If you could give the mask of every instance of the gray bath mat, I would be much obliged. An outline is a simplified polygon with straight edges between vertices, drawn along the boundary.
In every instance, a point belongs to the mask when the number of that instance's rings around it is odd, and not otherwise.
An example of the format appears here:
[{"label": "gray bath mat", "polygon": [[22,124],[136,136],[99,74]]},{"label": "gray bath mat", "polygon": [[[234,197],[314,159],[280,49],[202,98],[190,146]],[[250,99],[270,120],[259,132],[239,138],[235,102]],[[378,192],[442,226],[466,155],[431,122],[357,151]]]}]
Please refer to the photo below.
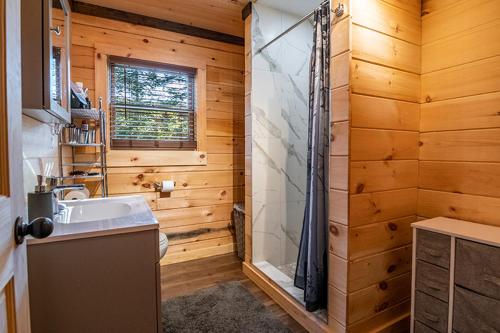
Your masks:
[{"label": "gray bath mat", "polygon": [[162,315],[163,333],[197,333],[214,332],[218,333],[229,332],[255,333],[274,332],[291,332],[282,322],[248,291],[244,288],[240,282],[234,281],[198,291],[194,294],[173,298],[162,303]]}]

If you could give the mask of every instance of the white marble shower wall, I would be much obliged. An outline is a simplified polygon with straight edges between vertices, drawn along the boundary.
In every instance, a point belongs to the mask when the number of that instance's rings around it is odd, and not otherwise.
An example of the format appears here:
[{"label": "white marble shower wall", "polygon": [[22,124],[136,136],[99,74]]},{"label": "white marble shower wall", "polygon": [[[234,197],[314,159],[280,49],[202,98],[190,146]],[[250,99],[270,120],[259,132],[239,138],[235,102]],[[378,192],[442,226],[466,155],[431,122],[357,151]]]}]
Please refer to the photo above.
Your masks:
[{"label": "white marble shower wall", "polygon": [[276,267],[295,262],[297,257],[304,212],[306,187],[309,71],[309,67],[312,39],[312,24],[308,20],[278,40],[260,53],[255,53],[264,44],[298,21],[300,17],[257,4],[253,6],[252,24],[253,48],[252,71],[252,151],[253,229],[253,262],[267,261]]}]

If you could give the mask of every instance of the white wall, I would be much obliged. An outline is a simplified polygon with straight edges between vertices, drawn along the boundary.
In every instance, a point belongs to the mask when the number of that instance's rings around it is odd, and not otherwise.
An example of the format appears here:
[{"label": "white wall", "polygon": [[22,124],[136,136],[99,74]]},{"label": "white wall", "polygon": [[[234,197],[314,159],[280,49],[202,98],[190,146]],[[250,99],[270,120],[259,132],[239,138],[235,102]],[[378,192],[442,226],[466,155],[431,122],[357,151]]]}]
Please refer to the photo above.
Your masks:
[{"label": "white wall", "polygon": [[58,137],[54,132],[53,125],[45,124],[26,116],[23,116],[23,164],[24,186],[25,193],[32,192],[36,183],[36,174],[43,174],[52,164],[52,170],[51,175],[59,176],[58,151]]}]

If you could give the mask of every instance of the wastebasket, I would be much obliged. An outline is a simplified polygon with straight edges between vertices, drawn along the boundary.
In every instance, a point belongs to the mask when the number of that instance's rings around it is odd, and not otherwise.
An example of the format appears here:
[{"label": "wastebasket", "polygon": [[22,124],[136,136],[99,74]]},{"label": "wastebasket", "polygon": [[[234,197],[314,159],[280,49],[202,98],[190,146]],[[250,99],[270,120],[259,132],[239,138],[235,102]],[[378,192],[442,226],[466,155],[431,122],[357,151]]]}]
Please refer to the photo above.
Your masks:
[{"label": "wastebasket", "polygon": [[245,218],[244,203],[236,203],[233,207],[233,224],[235,229],[235,233],[237,246],[237,251],[238,257],[242,260],[244,260],[245,252]]}]

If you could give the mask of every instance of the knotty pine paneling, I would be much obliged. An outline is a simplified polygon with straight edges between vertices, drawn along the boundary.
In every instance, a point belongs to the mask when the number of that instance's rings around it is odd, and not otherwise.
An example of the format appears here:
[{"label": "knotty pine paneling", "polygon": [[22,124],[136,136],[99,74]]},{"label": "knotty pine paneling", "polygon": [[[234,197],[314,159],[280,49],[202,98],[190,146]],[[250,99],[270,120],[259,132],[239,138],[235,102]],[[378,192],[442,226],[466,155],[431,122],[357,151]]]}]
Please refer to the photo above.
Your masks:
[{"label": "knotty pine paneling", "polygon": [[[107,49],[102,45],[109,45],[110,50],[117,47],[130,47],[130,57],[139,57],[159,48],[165,61],[196,63],[206,64],[206,84],[203,88],[206,99],[207,164],[189,165],[180,160],[162,162],[152,155],[132,158],[128,151],[114,151],[108,160],[108,165],[117,165],[109,169],[109,195],[120,195],[139,194],[145,196],[159,221],[161,230],[169,235],[170,243],[167,255],[160,264],[167,264],[230,252],[234,251],[234,237],[230,225],[233,203],[243,201],[244,189],[244,80],[243,76],[244,64],[243,48],[140,26],[132,26],[126,23],[76,14],[73,21],[72,76],[73,81],[79,81],[89,88],[92,101],[96,102],[95,90],[97,73],[95,63],[95,48]],[[176,180],[176,189],[170,194],[154,193],[153,182],[165,180]],[[88,160],[88,156],[77,156],[75,160]]]},{"label": "knotty pine paneling", "polygon": [[431,218],[441,216],[487,224],[500,226],[498,218],[498,212],[500,208],[500,198],[478,195],[463,194],[444,191],[436,191],[419,189],[418,202],[418,215],[427,218]]},{"label": "knotty pine paneling", "polygon": [[353,127],[378,129],[419,131],[419,114],[420,104],[416,103],[395,100],[390,98],[384,98],[368,96],[356,94],[352,94],[350,99],[351,107],[351,119]]},{"label": "knotty pine paneling", "polygon": [[351,162],[350,171],[350,193],[354,194],[394,190],[399,189],[416,188],[418,183],[418,160],[402,160],[400,161],[375,161]]},{"label": "knotty pine paneling", "polygon": [[346,327],[349,332],[404,330],[408,328],[411,269],[411,223],[417,221],[418,173],[420,114],[421,32],[420,1],[378,0],[351,1],[352,27],[352,51],[350,92],[349,191],[347,231],[335,224],[336,241],[348,243],[347,253],[339,252],[333,243],[332,250],[338,256],[347,256]]},{"label": "knotty pine paneling", "polygon": [[500,26],[500,2],[495,0],[451,1],[426,0],[422,5],[426,14],[422,19],[422,73],[421,120],[418,209],[418,215],[427,218],[446,216],[481,223],[498,225],[498,210],[500,206],[500,108],[500,44],[499,40]]},{"label": "knotty pine paneling", "polygon": [[417,221],[416,215],[405,217],[361,226],[349,228],[349,259],[357,259],[372,255],[411,243],[412,236],[410,224]]},{"label": "knotty pine paneling", "polygon": [[[373,63],[406,71],[414,73],[420,73],[420,45],[410,43],[397,38],[391,37],[361,26],[353,24],[352,29],[352,38],[353,46],[352,57],[356,59],[362,59]],[[371,42],[367,43],[368,39]]]},{"label": "knotty pine paneling", "polygon": [[365,288],[367,286],[379,283],[384,280],[389,279],[407,272],[411,270],[411,259],[412,244],[382,252],[356,260],[352,260],[349,265],[348,288],[350,292]]},{"label": "knotty pine paneling", "polygon": [[[412,43],[416,45],[420,45],[421,36],[420,21],[420,9],[415,5],[413,10],[409,11],[395,6],[387,1],[379,0],[355,0],[351,2],[351,10],[352,20],[355,24],[366,27],[383,34],[390,36]],[[409,3],[408,1],[392,1],[394,2]]]},{"label": "knotty pine paneling", "polygon": [[402,301],[409,299],[411,288],[411,272],[406,273],[386,280],[382,283],[374,284],[364,289],[356,291],[350,294],[348,298],[349,309],[348,310],[350,323],[354,323],[357,321],[374,316],[385,309],[398,304]]},{"label": "knotty pine paneling", "polygon": [[243,23],[241,16],[241,11],[248,1],[240,0],[171,0],[167,1],[145,0],[139,2],[132,0],[84,0],[84,2],[138,14],[193,26],[224,33],[242,37],[244,32]]},{"label": "knotty pine paneling", "polygon": [[500,92],[490,93],[458,98],[436,102],[421,104],[421,118],[420,123],[422,132],[439,131],[460,130],[490,128],[500,128]]},{"label": "knotty pine paneling", "polygon": [[425,2],[423,7],[428,7],[427,11],[428,13],[422,17],[422,46],[424,47],[431,42],[454,35],[458,36],[482,24],[486,24],[499,18],[500,6],[500,2],[496,0],[463,0],[453,1],[452,5],[450,0],[431,0],[432,6],[426,6]]},{"label": "knotty pine paneling", "polygon": [[350,195],[349,225],[353,227],[369,224],[412,215],[416,213],[417,197],[418,192],[416,188],[407,188],[409,189],[383,191],[378,192],[355,194]]}]

